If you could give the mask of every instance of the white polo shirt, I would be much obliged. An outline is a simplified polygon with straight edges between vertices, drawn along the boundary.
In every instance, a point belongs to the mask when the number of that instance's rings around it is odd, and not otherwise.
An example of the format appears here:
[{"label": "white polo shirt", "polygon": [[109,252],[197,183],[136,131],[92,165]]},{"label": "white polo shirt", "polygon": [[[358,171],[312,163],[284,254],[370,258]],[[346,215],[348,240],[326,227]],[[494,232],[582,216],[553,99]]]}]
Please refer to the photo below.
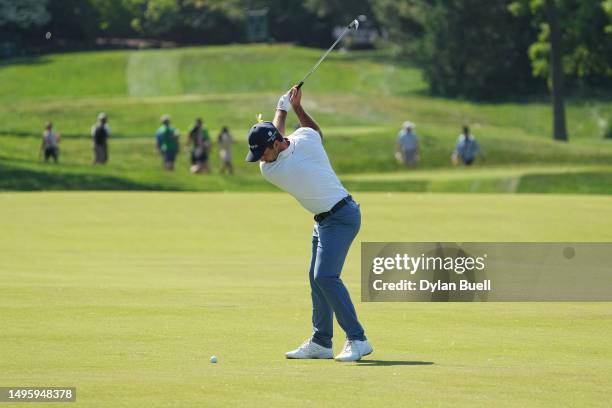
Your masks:
[{"label": "white polo shirt", "polygon": [[338,202],[349,194],[343,186],[334,171],[323,147],[320,135],[314,129],[302,127],[289,136],[290,145],[286,150],[282,151],[274,162],[260,162],[261,172],[265,179],[290,194],[299,201],[302,206],[314,214],[328,211]]}]

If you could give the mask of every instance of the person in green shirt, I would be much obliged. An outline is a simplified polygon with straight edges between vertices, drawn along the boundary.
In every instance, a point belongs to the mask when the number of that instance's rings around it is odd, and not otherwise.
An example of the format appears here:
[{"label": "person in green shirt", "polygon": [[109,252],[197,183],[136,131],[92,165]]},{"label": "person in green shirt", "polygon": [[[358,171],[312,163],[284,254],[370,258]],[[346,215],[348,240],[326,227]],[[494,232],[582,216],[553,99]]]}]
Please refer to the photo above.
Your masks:
[{"label": "person in green shirt", "polygon": [[191,160],[192,164],[191,169],[192,174],[204,172],[210,173],[210,169],[208,164],[208,160],[211,146],[210,136],[208,131],[205,127],[201,118],[197,118],[189,133],[188,142],[191,146]]},{"label": "person in green shirt", "polygon": [[170,126],[170,117],[164,114],[161,118],[161,124],[156,133],[157,148],[161,155],[164,163],[164,168],[170,171],[174,170],[174,164],[179,148],[179,135],[178,131]]}]

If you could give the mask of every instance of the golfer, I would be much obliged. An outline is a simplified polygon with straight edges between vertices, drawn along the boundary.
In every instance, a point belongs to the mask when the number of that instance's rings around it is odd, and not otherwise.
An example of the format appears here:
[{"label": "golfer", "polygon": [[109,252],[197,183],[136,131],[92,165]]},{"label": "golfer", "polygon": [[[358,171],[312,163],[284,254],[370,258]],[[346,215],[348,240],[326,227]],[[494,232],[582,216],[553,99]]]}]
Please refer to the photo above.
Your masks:
[{"label": "golfer", "polygon": [[[322,144],[322,134],[320,128],[301,106],[301,89],[294,87],[279,99],[273,122],[260,122],[251,128],[248,135],[249,151],[246,160],[250,162],[260,161],[260,168],[264,178],[293,196],[309,211],[313,213],[315,221],[312,244],[312,254],[309,273],[313,311],[312,315],[313,335],[295,350],[285,353],[288,359],[332,359],[333,314],[346,334],[347,340],[341,353],[334,358],[338,361],[355,361],[371,353],[373,349],[366,338],[347,289],[339,277],[350,246],[360,228],[361,218],[359,207],[341,184],[332,167]],[[284,137],[286,116],[292,107],[295,112],[301,127],[288,137]]]}]

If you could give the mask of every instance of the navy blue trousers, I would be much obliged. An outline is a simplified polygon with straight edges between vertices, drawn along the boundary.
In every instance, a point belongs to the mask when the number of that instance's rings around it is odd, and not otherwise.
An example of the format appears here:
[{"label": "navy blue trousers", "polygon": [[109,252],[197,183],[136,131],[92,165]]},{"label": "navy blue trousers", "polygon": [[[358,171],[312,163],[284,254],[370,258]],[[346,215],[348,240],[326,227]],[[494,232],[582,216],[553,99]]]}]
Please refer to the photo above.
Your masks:
[{"label": "navy blue trousers", "polygon": [[360,229],[361,217],[359,206],[351,199],[346,205],[320,222],[315,223],[312,244],[312,255],[309,274],[311,290],[312,308],[313,342],[328,348],[332,346],[333,328],[333,319],[334,313],[339,324],[346,334],[348,340],[365,340],[364,330],[358,320],[356,312],[348,291],[340,277],[344,262],[351,244]]}]

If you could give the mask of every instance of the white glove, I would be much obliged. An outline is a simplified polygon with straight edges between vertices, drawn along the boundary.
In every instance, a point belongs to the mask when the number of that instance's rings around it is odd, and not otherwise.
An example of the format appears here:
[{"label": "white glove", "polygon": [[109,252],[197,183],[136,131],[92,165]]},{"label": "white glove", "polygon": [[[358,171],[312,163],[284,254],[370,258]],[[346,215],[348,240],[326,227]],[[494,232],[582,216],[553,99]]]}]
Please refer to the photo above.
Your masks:
[{"label": "white glove", "polygon": [[291,110],[291,105],[289,97],[289,93],[282,95],[279,99],[277,106],[277,110],[281,110],[286,112],[290,112]]}]

